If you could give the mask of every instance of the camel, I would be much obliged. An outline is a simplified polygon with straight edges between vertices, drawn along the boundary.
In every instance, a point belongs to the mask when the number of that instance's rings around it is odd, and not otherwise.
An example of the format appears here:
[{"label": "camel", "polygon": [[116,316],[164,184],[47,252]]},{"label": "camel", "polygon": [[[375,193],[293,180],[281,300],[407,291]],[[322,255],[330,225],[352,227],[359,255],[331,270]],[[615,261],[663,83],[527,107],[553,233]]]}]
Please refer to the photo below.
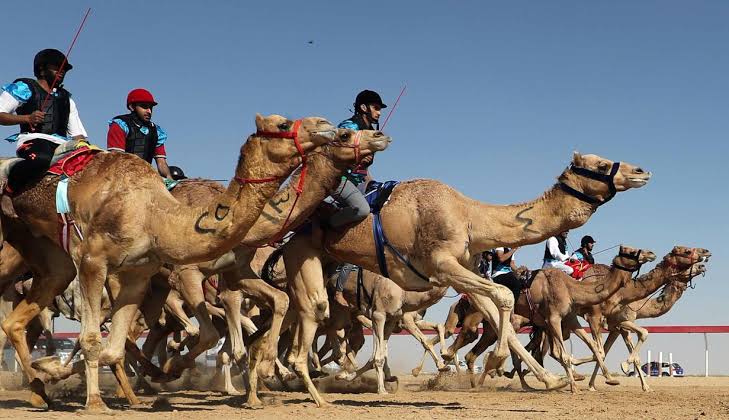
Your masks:
[{"label": "camel", "polygon": [[[235,174],[226,192],[205,205],[187,206],[174,199],[151,166],[134,155],[114,153],[98,153],[83,170],[69,180],[69,196],[73,219],[83,233],[83,241],[76,235],[71,238],[70,256],[58,244],[55,203],[55,192],[59,177],[46,176],[13,196],[12,201],[17,218],[4,211],[2,224],[6,240],[15,246],[33,271],[36,281],[28,296],[1,325],[15,346],[32,387],[31,403],[35,406],[46,406],[49,401],[38,373],[30,364],[30,355],[22,339],[24,326],[75,278],[77,266],[83,298],[82,322],[80,339],[85,358],[79,369],[85,371],[87,387],[86,409],[95,412],[109,410],[99,394],[98,364],[114,366],[114,373],[128,396],[132,393],[121,364],[127,332],[152,275],[158,272],[162,263],[185,264],[211,260],[227,252],[238,244],[259,216],[267,200],[274,195],[285,178],[296,168],[307,153],[332,139],[335,132],[329,121],[314,117],[293,121],[278,115],[264,116],[256,115],[256,134],[251,135],[241,148]],[[98,324],[101,292],[107,282],[115,303],[108,346],[102,350],[101,336]],[[44,364],[37,367],[52,379],[73,373],[55,364]]]},{"label": "camel", "polygon": [[[219,339],[215,329],[210,327],[200,290],[200,283],[203,278],[216,274],[223,274],[225,281],[224,290],[240,290],[246,295],[257,299],[273,309],[273,318],[270,333],[271,338],[262,349],[261,369],[266,377],[270,375],[283,316],[288,308],[288,299],[285,294],[261,281],[251,266],[257,247],[263,246],[275,236],[294,229],[303,222],[334,189],[345,169],[357,163],[362,158],[386,149],[391,140],[381,132],[368,130],[358,131],[339,129],[334,140],[308,156],[306,175],[301,171],[295,173],[287,187],[268,201],[260,217],[238,246],[230,252],[215,260],[197,264],[174,267],[181,281],[180,293],[194,311],[201,326],[198,343],[179,363],[174,358],[164,371],[174,373],[179,370],[179,366],[190,366],[197,356],[214,345]],[[181,202],[192,203],[223,193],[215,182],[199,180],[195,182],[183,182],[171,192]],[[239,361],[243,351],[239,328],[232,328],[231,335],[234,357]],[[240,308],[226,308],[233,316],[229,325],[240,325]]]},{"label": "camel", "polygon": [[[573,332],[586,343],[593,353],[598,354],[598,347],[582,328],[577,319],[577,314],[581,308],[598,304],[618,292],[642,265],[655,259],[655,255],[650,251],[621,246],[619,251],[606,275],[588,279],[579,282],[557,269],[536,270],[526,291],[519,295],[511,321],[513,328],[517,331],[530,322],[537,328],[546,328],[549,336],[553,356],[563,366],[569,379],[571,392],[577,393],[575,378],[572,366],[574,358],[566,350],[563,343],[566,334]],[[468,324],[464,326],[465,333],[460,335],[449,351],[450,355],[463,345],[468,335],[480,322],[477,312],[476,315],[466,319]],[[522,375],[518,358],[514,357],[515,369],[519,374],[523,387],[529,388]],[[601,357],[596,357],[597,362],[604,372],[609,372]],[[466,356],[472,373],[473,358]],[[484,340],[493,339],[493,335],[484,334]],[[490,345],[489,341],[484,341],[479,348]],[[613,381],[611,385],[617,385],[618,381]]]},{"label": "camel", "polygon": [[[706,269],[702,266],[697,266],[694,271],[694,265],[707,261],[711,254],[709,250],[702,248],[691,248],[683,246],[675,246],[655,268],[600,304],[585,309],[580,313],[588,322],[596,342],[602,344],[601,337],[602,326],[606,323],[610,332],[607,341],[612,345],[618,334],[634,332],[639,336],[639,341],[633,352],[633,345],[628,346],[632,353],[622,367],[632,363],[638,367],[640,363],[639,352],[640,347],[647,337],[647,331],[635,324],[636,314],[636,308],[646,305],[651,294],[663,286],[667,287],[673,282],[686,283]],[[643,389],[649,389],[640,369],[636,367]],[[587,276],[598,276],[602,275],[599,265],[595,270],[588,270]],[[663,308],[663,304],[652,302],[648,308]],[[590,379],[590,388],[594,390],[595,372]],[[578,365],[592,360],[592,358],[578,360]],[[600,350],[603,359],[606,351],[601,345]],[[672,290],[671,298],[676,297],[675,285]],[[646,309],[646,317],[654,317],[649,315],[651,309]],[[661,315],[656,311],[656,316]]]},{"label": "camel", "polygon": [[[605,203],[617,193],[646,185],[652,175],[635,165],[607,160],[598,156],[575,153],[571,164],[560,176],[556,185],[538,199],[524,204],[499,206],[482,203],[464,196],[445,184],[432,180],[416,180],[404,182],[395,187],[388,202],[380,212],[383,229],[392,247],[407,256],[408,265],[388,251],[384,259],[390,268],[387,276],[405,290],[422,291],[435,287],[451,286],[460,293],[468,293],[474,305],[487,316],[498,332],[497,345],[486,366],[487,371],[499,368],[508,355],[507,348],[517,351],[548,389],[558,388],[567,384],[537,364],[519,342],[509,323],[509,316],[513,307],[513,296],[507,288],[487,281],[472,272],[473,258],[484,250],[500,246],[518,246],[537,243],[563,231],[583,225],[600,205]],[[344,231],[306,234],[298,234],[284,246],[284,261],[298,316],[294,351],[288,356],[296,372],[303,379],[310,394],[319,407],[325,404],[308,375],[308,353],[317,328],[317,321],[327,317],[328,305],[322,271],[322,261],[326,258],[348,262],[381,274],[372,233],[374,216],[370,215],[367,219]],[[415,274],[407,265],[413,266],[422,276]]]},{"label": "camel", "polygon": [[385,380],[391,381],[389,371],[385,377],[385,365],[387,357],[387,342],[394,329],[401,323],[410,331],[418,331],[413,334],[431,354],[439,370],[445,370],[445,365],[437,356],[425,337],[415,324],[415,317],[418,311],[431,306],[440,301],[447,291],[447,287],[436,287],[423,292],[405,291],[391,280],[378,274],[363,269],[361,285],[357,279],[358,275],[357,271],[350,272],[343,295],[351,307],[347,309],[364,314],[371,321],[374,338],[373,354],[367,364],[358,370],[351,380],[360,376],[374,367],[377,373],[378,389],[378,394],[387,394],[385,387]]},{"label": "camel", "polygon": [[[668,282],[675,280],[689,281],[692,264],[707,260],[710,255],[709,251],[701,248],[691,248],[676,246],[655,268],[648,273],[627,284],[599,305],[580,307],[577,313],[590,319],[591,330],[594,340],[591,342],[597,344],[603,325],[602,317],[613,312],[618,316],[625,310],[624,306],[646,297]],[[448,354],[452,354],[467,343],[475,338],[475,333],[482,318],[479,313],[473,310],[468,310],[463,322],[464,326],[458,338],[451,347]],[[478,342],[468,353],[465,358],[471,371],[474,362],[479,355],[494,342],[495,336],[493,331],[484,326],[484,333]],[[585,278],[592,280],[603,279],[609,274],[609,269],[603,265],[596,265],[585,273]],[[600,345],[597,352],[590,357],[573,360],[574,366],[593,361],[604,360],[605,354]],[[519,327],[527,321],[531,314],[517,312],[514,317],[515,327]],[[613,385],[618,383],[606,368],[603,368],[607,383]],[[600,367],[598,363],[595,367],[590,383],[589,389],[594,390],[594,383],[597,371]],[[516,360],[514,372],[518,373],[524,385],[523,374],[516,366]],[[527,347],[538,348],[541,344],[531,341]],[[578,334],[583,340],[585,336]],[[541,352],[546,353],[544,347]],[[695,270],[694,275],[699,273]],[[586,341],[590,347],[590,342]]]}]

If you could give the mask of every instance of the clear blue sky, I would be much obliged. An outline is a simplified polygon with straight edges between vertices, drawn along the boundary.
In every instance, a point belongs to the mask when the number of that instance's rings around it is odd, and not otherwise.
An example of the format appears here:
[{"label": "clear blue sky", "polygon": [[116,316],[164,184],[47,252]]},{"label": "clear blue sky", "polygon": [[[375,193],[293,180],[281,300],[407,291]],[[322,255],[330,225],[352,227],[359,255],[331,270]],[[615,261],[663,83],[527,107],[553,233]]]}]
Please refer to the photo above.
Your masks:
[{"label": "clear blue sky", "polygon": [[[498,204],[529,200],[548,188],[568,163],[573,149],[638,164],[654,172],[654,178],[646,188],[621,194],[570,237],[575,244],[584,233],[597,238],[597,250],[621,243],[648,248],[663,256],[675,244],[708,247],[715,253],[707,274],[669,315],[647,324],[728,324],[727,246],[729,206],[727,199],[729,110],[729,2],[719,1],[508,2],[472,1],[450,2],[317,2],[159,1],[91,2],[17,2],[2,23],[9,39],[3,53],[0,80],[32,75],[32,56],[43,47],[66,49],[88,5],[94,9],[70,59],[75,67],[66,78],[92,141],[105,145],[106,120],[124,111],[124,100],[130,88],[150,88],[160,103],[153,118],[170,134],[167,146],[170,163],[182,166],[190,176],[230,178],[240,144],[252,130],[255,112],[295,116],[322,115],[335,123],[347,117],[356,92],[365,88],[377,90],[391,104],[405,82],[409,87],[386,130],[396,142],[378,157],[372,173],[379,179],[437,178],[472,197]],[[519,250],[518,261],[536,268],[540,263],[542,245]],[[441,303],[430,316],[441,319],[447,305]],[[10,155],[14,149],[6,143],[1,154]],[[12,128],[2,127],[0,135],[13,133]],[[608,263],[611,252],[600,255]]]}]

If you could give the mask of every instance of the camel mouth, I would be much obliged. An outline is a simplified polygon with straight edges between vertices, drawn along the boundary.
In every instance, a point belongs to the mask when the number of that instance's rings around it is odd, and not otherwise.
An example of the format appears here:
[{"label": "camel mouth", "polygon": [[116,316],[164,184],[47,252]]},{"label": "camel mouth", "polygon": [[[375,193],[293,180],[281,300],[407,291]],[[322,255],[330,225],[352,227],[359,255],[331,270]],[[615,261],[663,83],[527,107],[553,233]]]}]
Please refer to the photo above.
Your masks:
[{"label": "camel mouth", "polygon": [[651,178],[652,174],[651,173],[647,173],[647,174],[638,175],[634,175],[627,177],[627,180],[632,184],[637,187],[641,187],[647,184]]},{"label": "camel mouth", "polygon": [[328,139],[328,141],[332,141],[336,138],[337,132],[336,128],[335,129],[334,127],[323,130],[312,131],[311,134]]},{"label": "camel mouth", "polygon": [[386,149],[389,145],[391,142],[391,138],[389,137],[383,137],[375,140],[371,140],[369,143],[370,147],[373,151],[382,151]]}]

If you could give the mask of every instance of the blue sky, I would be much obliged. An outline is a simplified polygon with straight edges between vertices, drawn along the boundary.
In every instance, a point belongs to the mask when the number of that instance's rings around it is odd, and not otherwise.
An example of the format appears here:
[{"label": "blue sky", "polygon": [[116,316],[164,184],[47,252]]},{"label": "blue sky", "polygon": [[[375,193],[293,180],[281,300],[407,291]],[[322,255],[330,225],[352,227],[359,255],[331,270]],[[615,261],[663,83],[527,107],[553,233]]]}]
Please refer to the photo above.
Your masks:
[{"label": "blue sky", "polygon": [[[654,172],[654,179],[643,189],[621,194],[570,237],[575,245],[584,233],[597,238],[597,250],[622,243],[650,249],[663,256],[675,243],[709,248],[715,253],[707,274],[667,317],[646,324],[729,324],[726,302],[729,290],[723,274],[727,271],[728,203],[727,199],[729,110],[729,3],[720,1],[506,2],[474,1],[448,2],[237,2],[142,1],[108,2],[63,1],[13,4],[13,19],[4,19],[4,28],[12,40],[4,48],[0,80],[32,75],[32,56],[42,48],[66,49],[87,7],[94,9],[69,59],[76,66],[66,77],[92,141],[105,145],[106,121],[123,112],[127,91],[140,86],[151,90],[159,102],[154,118],[169,134],[167,149],[170,163],[182,166],[188,175],[229,179],[240,144],[252,130],[255,112],[298,116],[319,115],[337,122],[347,117],[356,92],[365,88],[377,90],[391,104],[405,83],[408,88],[386,130],[395,139],[390,149],[378,156],[372,172],[379,179],[436,178],[472,197],[497,204],[529,200],[548,188],[567,164],[573,149],[638,164]],[[541,245],[520,249],[517,261],[537,268],[543,249]],[[449,301],[431,311],[431,318],[442,318]],[[600,255],[602,263],[610,260],[612,251]],[[2,127],[0,135],[12,134],[14,128]],[[1,153],[12,154],[12,145],[5,144]]]}]

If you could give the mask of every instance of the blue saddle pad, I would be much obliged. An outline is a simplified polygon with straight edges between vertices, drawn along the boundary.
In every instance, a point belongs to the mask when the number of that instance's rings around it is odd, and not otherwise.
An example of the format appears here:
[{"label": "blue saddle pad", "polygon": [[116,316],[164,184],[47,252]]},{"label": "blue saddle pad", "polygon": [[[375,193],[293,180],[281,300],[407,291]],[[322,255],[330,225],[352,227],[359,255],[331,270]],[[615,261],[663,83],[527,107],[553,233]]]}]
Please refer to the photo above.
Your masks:
[{"label": "blue saddle pad", "polygon": [[399,181],[387,181],[383,183],[375,181],[371,181],[368,185],[365,197],[369,205],[370,205],[371,213],[379,213],[382,208],[387,202],[395,186],[399,185]]}]

